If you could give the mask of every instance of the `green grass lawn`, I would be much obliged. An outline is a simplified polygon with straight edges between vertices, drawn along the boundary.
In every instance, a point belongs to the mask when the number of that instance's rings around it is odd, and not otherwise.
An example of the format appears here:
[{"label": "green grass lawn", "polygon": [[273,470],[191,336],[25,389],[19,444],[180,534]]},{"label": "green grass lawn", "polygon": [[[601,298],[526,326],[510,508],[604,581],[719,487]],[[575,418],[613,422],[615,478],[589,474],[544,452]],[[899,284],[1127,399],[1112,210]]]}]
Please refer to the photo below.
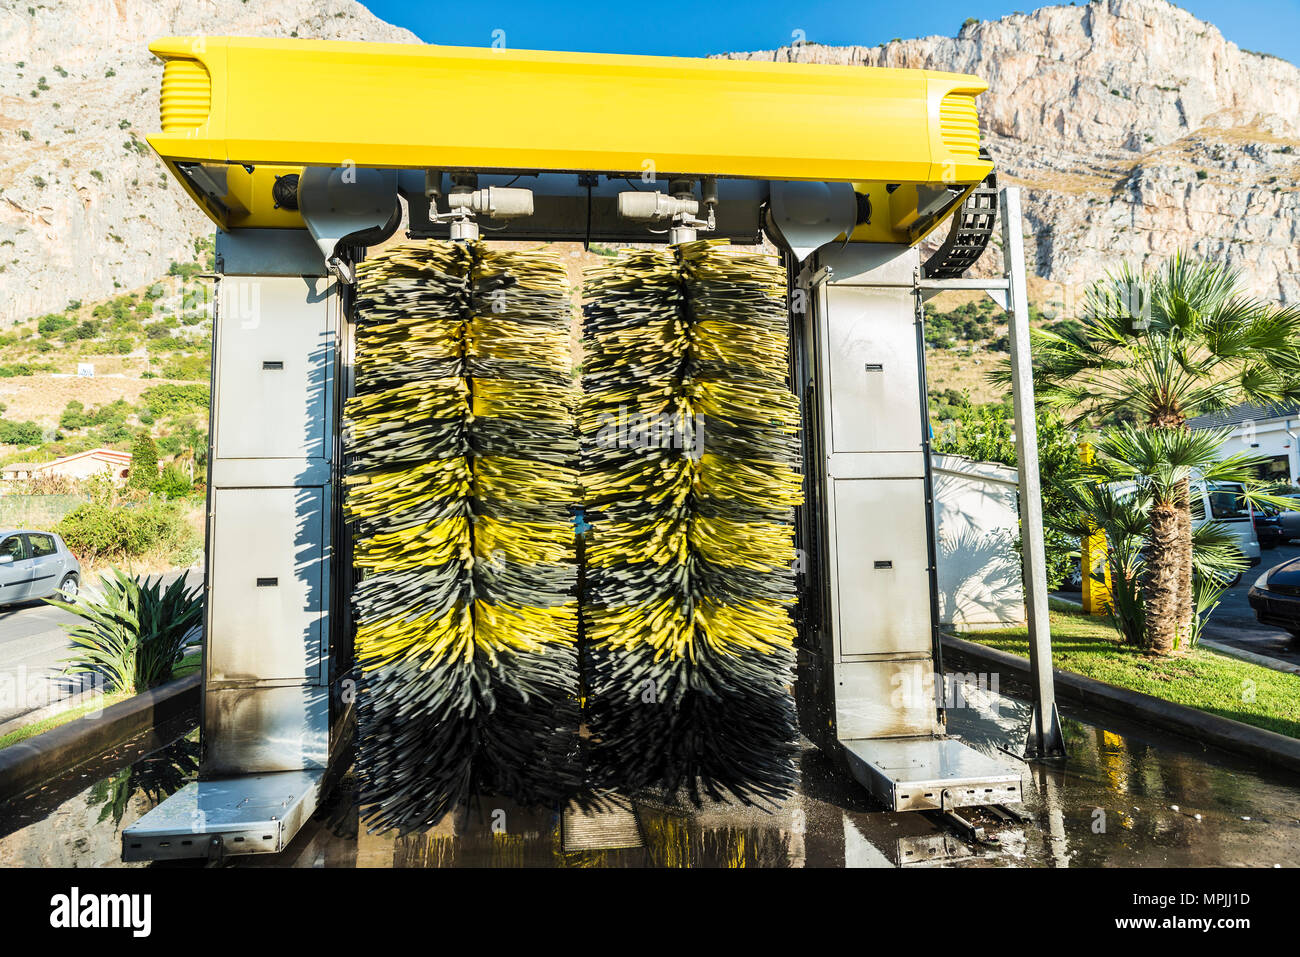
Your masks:
[{"label": "green grass lawn", "polygon": [[[114,693],[92,702],[26,725],[0,737],[0,749],[21,742],[41,733],[64,725],[93,712],[99,711],[127,699],[127,694]],[[185,677],[197,671],[201,664],[201,652],[196,651],[185,656],[173,669],[173,680]]]},{"label": "green grass lawn", "polygon": [[38,734],[62,726],[93,712],[99,712],[110,706],[126,699],[127,695],[118,693],[109,695],[89,703],[32,723],[16,729],[0,738],[0,749],[22,742]]},{"label": "green grass lawn", "polygon": [[195,651],[185,656],[173,669],[173,680],[179,679],[187,676],[195,672],[201,667],[202,657],[200,651]]},{"label": "green grass lawn", "polygon": [[[1117,632],[1102,618],[1086,616],[1080,612],[1055,609],[1050,612],[1054,667],[1300,739],[1300,675],[1284,673],[1200,648],[1170,658],[1153,658],[1123,644]],[[1028,657],[1027,630],[1021,628],[964,634],[960,637],[1009,653]]]}]

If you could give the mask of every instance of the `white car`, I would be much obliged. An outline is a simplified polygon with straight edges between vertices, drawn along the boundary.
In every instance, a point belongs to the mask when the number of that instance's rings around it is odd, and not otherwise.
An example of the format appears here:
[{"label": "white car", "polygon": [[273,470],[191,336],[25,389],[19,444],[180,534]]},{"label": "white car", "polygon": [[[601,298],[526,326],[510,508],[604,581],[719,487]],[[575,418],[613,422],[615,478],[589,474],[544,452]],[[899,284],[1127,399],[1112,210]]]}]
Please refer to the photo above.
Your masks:
[{"label": "white car", "polygon": [[[1222,523],[1245,558],[1249,567],[1260,565],[1262,553],[1255,528],[1253,511],[1242,497],[1244,486],[1240,483],[1230,482],[1206,483],[1200,479],[1190,482],[1192,501],[1193,528],[1210,521]],[[1116,492],[1122,494],[1135,488],[1131,482],[1114,485]],[[1231,581],[1231,585],[1237,584],[1242,576],[1239,572]]]},{"label": "white car", "polygon": [[[1193,495],[1200,494],[1201,500],[1200,518],[1194,518],[1194,527],[1209,521],[1221,522],[1235,538],[1235,543],[1246,559],[1250,568],[1260,564],[1262,553],[1255,528],[1253,510],[1242,498],[1243,486],[1239,483],[1224,482],[1214,483],[1194,482],[1191,487]],[[1240,572],[1231,584],[1236,584],[1241,578]]]},{"label": "white car", "polygon": [[72,601],[78,593],[81,576],[81,566],[58,534],[25,530],[0,531],[0,605],[49,597],[57,594],[65,600]]}]

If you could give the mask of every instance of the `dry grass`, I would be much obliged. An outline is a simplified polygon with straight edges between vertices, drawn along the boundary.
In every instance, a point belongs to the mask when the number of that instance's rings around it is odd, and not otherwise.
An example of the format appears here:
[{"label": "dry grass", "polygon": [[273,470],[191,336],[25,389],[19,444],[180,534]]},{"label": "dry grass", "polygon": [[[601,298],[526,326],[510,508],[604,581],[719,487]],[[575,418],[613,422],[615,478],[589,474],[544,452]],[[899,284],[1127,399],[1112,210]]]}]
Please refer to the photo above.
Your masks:
[{"label": "dry grass", "polygon": [[81,401],[87,409],[108,404],[120,398],[136,405],[143,390],[164,380],[98,376],[92,378],[47,374],[0,379],[0,402],[6,406],[5,417],[12,421],[33,421],[45,426],[56,426],[65,406],[72,400]]},{"label": "dry grass", "polygon": [[959,392],[968,391],[973,404],[1000,402],[1005,390],[988,382],[987,375],[1006,355],[988,350],[967,353],[956,350],[927,348],[927,377],[930,394],[953,388]]}]

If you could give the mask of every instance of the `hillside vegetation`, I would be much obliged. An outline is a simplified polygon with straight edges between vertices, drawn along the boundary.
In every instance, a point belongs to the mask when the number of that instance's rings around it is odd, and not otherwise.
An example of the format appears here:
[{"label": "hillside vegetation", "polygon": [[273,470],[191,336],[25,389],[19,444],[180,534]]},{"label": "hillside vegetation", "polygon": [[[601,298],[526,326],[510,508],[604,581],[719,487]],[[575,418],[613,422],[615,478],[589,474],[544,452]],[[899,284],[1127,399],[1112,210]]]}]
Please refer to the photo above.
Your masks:
[{"label": "hillside vegetation", "polygon": [[212,266],[212,240],[207,238],[195,241],[193,261],[172,263],[167,275],[148,285],[92,304],[71,300],[65,309],[17,323],[0,333],[0,465],[21,461],[41,462],[100,446],[127,451],[142,432],[154,438],[162,461],[179,463],[199,477],[204,465],[209,395],[211,322],[210,284],[197,277]]}]

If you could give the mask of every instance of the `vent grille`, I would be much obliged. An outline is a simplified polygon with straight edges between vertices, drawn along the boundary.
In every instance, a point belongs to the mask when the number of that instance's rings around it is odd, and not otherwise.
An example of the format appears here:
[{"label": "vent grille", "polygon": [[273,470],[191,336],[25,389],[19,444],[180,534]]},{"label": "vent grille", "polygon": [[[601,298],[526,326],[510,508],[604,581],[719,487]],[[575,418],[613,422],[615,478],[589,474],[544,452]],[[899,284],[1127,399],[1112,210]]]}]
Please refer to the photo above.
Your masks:
[{"label": "vent grille", "polygon": [[980,138],[979,133],[978,116],[975,105],[975,94],[951,91],[943,97],[940,106],[940,129],[942,141],[950,153],[978,159]]},{"label": "vent grille", "polygon": [[171,59],[164,63],[160,103],[160,119],[163,132],[167,133],[183,131],[196,128],[203,124],[209,113],[211,101],[211,79],[206,69],[199,61],[188,59]]}]

